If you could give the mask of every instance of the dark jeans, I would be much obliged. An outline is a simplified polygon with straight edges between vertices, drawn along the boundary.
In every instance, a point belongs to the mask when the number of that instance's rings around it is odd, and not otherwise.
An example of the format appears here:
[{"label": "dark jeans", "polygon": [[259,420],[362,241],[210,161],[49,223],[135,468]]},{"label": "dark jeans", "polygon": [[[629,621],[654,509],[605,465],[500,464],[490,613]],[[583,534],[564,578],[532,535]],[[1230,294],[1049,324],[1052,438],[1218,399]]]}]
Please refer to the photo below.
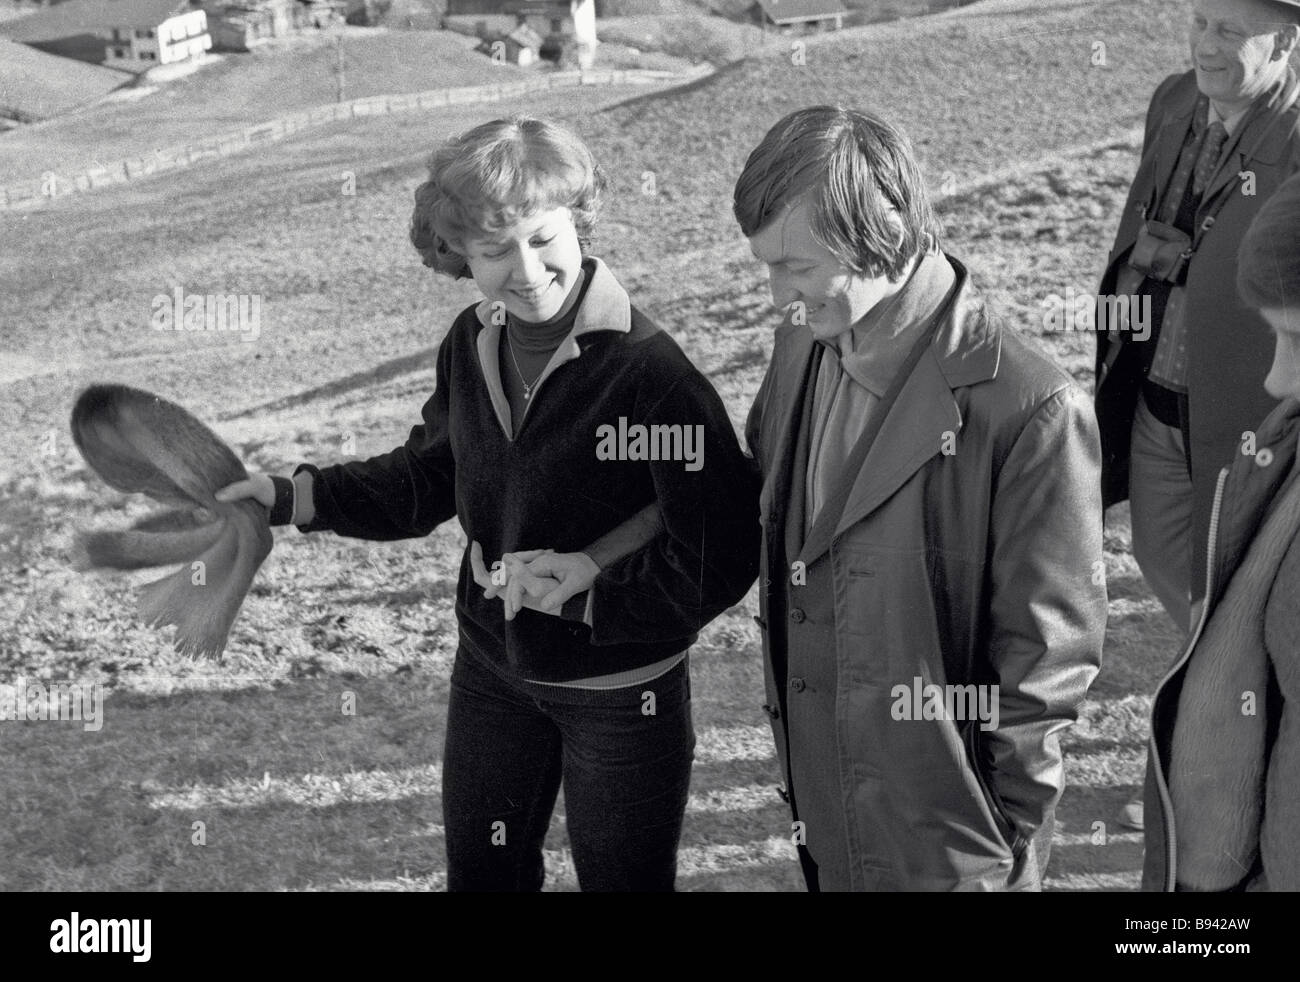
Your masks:
[{"label": "dark jeans", "polygon": [[[544,882],[542,846],[562,780],[565,793],[568,833],[579,884],[584,891],[671,891],[674,887],[677,848],[688,794],[695,739],[691,718],[689,672],[686,661],[659,678],[632,687],[601,692],[565,689],[539,696],[504,679],[463,648],[458,651],[452,674],[443,764],[442,793],[449,891],[538,891]],[[653,693],[654,715],[644,714],[645,693]]]}]

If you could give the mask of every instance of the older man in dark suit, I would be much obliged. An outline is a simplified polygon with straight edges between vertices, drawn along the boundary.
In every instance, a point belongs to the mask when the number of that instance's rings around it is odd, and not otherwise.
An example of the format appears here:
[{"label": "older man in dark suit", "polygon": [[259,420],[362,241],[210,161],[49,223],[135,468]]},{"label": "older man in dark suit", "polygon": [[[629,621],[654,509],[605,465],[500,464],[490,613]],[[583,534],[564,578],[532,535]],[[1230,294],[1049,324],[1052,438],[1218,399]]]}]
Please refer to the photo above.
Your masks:
[{"label": "older man in dark suit", "polygon": [[1264,201],[1300,164],[1300,87],[1288,60],[1300,34],[1300,0],[1194,0],[1190,32],[1194,70],[1166,79],[1157,90],[1148,113],[1144,150],[1098,294],[1151,297],[1154,327],[1145,341],[1118,331],[1100,336],[1097,364],[1097,410],[1102,432],[1104,503],[1131,500],[1135,559],[1162,603],[1183,631],[1189,627],[1191,601],[1203,592],[1206,532],[1217,472],[1275,403],[1262,387],[1272,356],[1271,338],[1259,314],[1242,303],[1236,292],[1236,252],[1242,236]]},{"label": "older man in dark suit", "polygon": [[[1150,299],[1151,332],[1098,334],[1096,405],[1103,447],[1103,495],[1106,506],[1130,499],[1134,556],[1149,584],[1180,630],[1190,630],[1192,602],[1203,595],[1209,523],[1218,472],[1240,447],[1250,453],[1249,435],[1276,404],[1262,386],[1272,358],[1272,338],[1262,318],[1236,295],[1238,244],[1260,207],[1300,164],[1300,86],[1289,60],[1300,36],[1300,0],[1193,0],[1188,30],[1194,69],[1167,79],[1156,90],[1148,112],[1144,149],[1098,294]],[[1124,822],[1141,828],[1141,807],[1134,801],[1125,811]]]}]

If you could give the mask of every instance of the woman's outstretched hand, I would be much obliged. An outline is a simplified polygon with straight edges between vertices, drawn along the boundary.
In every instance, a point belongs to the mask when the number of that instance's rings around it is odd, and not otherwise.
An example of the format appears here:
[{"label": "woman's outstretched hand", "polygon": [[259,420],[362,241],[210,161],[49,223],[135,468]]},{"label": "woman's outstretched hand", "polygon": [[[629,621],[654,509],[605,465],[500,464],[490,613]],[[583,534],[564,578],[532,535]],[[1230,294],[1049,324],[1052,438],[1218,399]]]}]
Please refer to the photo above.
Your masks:
[{"label": "woman's outstretched hand", "polygon": [[275,504],[275,489],[270,476],[260,473],[251,473],[247,479],[235,482],[224,487],[215,492],[214,497],[220,502],[230,502],[250,498],[270,509]]}]

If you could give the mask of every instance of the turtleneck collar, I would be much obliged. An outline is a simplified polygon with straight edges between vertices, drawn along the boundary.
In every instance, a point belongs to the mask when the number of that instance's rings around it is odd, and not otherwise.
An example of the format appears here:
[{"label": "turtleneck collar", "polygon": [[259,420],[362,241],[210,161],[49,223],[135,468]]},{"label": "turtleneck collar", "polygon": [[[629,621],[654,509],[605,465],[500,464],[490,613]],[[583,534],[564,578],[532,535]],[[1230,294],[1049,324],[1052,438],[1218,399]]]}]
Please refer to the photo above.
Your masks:
[{"label": "turtleneck collar", "polygon": [[524,321],[507,314],[507,330],[509,341],[518,351],[539,352],[552,352],[570,332],[575,322],[591,278],[586,267],[588,260],[584,260],[579,276],[571,294],[572,300],[566,308],[550,319],[542,322]]}]

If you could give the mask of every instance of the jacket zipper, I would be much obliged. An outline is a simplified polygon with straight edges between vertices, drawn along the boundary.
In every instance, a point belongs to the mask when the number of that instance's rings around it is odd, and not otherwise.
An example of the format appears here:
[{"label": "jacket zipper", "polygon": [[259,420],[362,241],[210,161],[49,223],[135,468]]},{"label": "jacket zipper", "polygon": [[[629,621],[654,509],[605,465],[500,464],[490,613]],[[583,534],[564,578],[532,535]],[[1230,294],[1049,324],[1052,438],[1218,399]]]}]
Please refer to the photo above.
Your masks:
[{"label": "jacket zipper", "polygon": [[[1208,619],[1212,590],[1217,537],[1223,493],[1230,468],[1220,468],[1217,480],[1210,519],[1206,564],[1206,589],[1197,624],[1181,656],[1168,671],[1156,689],[1157,696],[1173,675],[1185,665],[1196,645]],[[1174,827],[1172,802],[1164,776],[1155,736],[1154,718],[1155,700],[1153,700],[1148,742],[1148,754],[1153,765],[1166,834],[1166,855],[1165,892],[1172,892],[1176,879],[1175,859],[1176,851],[1176,831]]]}]

